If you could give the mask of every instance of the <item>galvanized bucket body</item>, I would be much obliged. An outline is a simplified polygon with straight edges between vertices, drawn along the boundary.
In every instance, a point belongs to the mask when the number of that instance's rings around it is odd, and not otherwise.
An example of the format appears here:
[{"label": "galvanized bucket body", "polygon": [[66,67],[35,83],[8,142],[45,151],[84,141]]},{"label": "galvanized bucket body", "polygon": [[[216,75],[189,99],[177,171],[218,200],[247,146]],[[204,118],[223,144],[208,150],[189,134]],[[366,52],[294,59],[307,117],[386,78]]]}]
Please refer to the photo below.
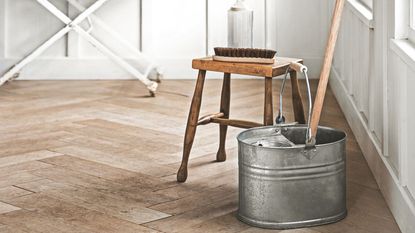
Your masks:
[{"label": "galvanized bucket body", "polygon": [[265,228],[282,229],[305,227],[326,224],[338,221],[344,218],[347,214],[346,205],[346,185],[345,150],[346,136],[344,132],[329,128],[319,127],[317,137],[316,149],[310,149],[302,145],[286,148],[278,148],[271,145],[259,146],[257,142],[269,138],[277,129],[281,129],[283,135],[296,144],[304,143],[308,126],[293,126],[282,128],[273,126],[273,127],[254,128],[243,132],[238,136],[239,150],[239,202],[238,219],[251,225]]}]

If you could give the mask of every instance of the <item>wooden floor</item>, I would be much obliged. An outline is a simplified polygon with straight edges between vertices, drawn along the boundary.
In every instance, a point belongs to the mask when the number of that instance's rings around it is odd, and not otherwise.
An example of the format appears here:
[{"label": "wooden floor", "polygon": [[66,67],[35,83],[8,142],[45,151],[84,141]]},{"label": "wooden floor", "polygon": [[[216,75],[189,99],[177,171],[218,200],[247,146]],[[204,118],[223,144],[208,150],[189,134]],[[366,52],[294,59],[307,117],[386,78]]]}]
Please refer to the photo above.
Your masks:
[{"label": "wooden floor", "polygon": [[[235,137],[242,130],[230,129],[227,142],[228,152],[228,161],[221,163],[214,162],[218,141],[218,125],[210,125],[199,128],[191,157],[188,182],[184,184],[175,183],[176,172],[180,164],[183,137],[194,81],[163,81],[157,98],[147,98],[147,92],[138,81],[15,81],[0,88],[0,232],[98,232],[260,232],[264,231],[239,222],[235,217],[237,206],[237,145]],[[352,133],[333,95],[329,91],[321,124],[345,130],[349,136],[347,145],[348,191],[348,218],[336,224],[307,229],[280,231],[286,233],[393,233],[399,230],[383,198]],[[231,117],[262,121],[263,80],[233,80],[232,87]],[[207,80],[201,114],[218,111],[221,81]],[[286,98],[286,110],[290,109],[290,100]],[[288,112],[286,117],[292,121],[293,114]],[[275,87],[279,87],[279,82],[275,81]]]}]

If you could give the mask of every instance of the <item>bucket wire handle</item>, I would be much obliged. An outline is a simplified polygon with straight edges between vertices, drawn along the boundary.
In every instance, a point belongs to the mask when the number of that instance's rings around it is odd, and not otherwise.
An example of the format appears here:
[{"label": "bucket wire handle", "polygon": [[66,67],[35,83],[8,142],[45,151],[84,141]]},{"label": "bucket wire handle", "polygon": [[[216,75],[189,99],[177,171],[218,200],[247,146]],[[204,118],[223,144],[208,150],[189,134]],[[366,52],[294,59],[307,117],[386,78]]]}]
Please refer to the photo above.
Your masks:
[{"label": "bucket wire handle", "polygon": [[285,88],[286,81],[290,70],[290,67],[287,67],[284,77],[281,87],[279,98],[279,111],[278,115],[276,119],[276,123],[277,125],[284,124],[285,122],[285,117],[283,115],[283,96]]},{"label": "bucket wire handle", "polygon": [[286,81],[289,74],[291,70],[295,70],[296,72],[303,73],[304,76],[306,80],[307,90],[307,94],[309,107],[308,112],[307,128],[306,137],[306,145],[309,146],[313,147],[315,144],[315,140],[312,140],[316,137],[313,137],[311,129],[311,119],[313,106],[312,102],[312,98],[310,84],[308,74],[308,68],[304,65],[300,63],[294,62],[292,62],[287,69],[282,83],[280,94],[279,99],[280,97],[279,106],[279,113],[276,119],[276,124],[284,124],[285,122],[285,118],[283,115],[283,96],[285,88]]}]

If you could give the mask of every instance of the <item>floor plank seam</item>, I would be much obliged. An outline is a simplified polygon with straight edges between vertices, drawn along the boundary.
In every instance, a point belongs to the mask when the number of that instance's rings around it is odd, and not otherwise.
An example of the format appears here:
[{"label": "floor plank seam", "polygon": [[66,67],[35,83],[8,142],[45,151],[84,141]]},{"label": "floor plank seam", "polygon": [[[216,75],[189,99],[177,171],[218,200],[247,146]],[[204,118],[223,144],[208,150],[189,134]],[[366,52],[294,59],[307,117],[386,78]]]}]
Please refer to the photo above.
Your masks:
[{"label": "floor plank seam", "polygon": [[[1,99],[0,118],[8,119],[0,132],[7,141],[7,147],[0,147],[0,156],[19,155],[3,161],[17,164],[0,167],[0,198],[5,204],[13,203],[22,210],[0,215],[0,233],[4,224],[8,232],[56,232],[60,226],[64,232],[181,232],[238,232],[253,233],[263,231],[239,222],[235,216],[238,206],[238,148],[236,137],[242,130],[229,128],[226,143],[228,161],[216,164],[215,159],[218,146],[219,127],[213,124],[197,130],[189,165],[189,178],[186,184],[177,184],[176,173],[181,163],[182,151],[186,120],[194,86],[194,80],[182,81],[164,80],[157,98],[147,98],[145,88],[131,80],[126,81],[50,81],[17,81],[3,87],[7,91],[0,92]],[[303,229],[294,231],[308,233],[399,233],[398,228],[376,184],[355,138],[329,88],[321,123],[348,131],[347,151],[348,161],[348,190],[347,197],[349,216],[344,220],[335,224]],[[231,117],[262,122],[263,82],[256,80],[234,80],[232,84]],[[222,80],[208,80],[202,103],[202,112],[218,112]],[[287,122],[292,120],[290,91],[284,97]],[[275,99],[282,82],[275,80],[273,84]],[[33,156],[48,156],[57,153],[60,155],[39,159]],[[305,81],[300,79],[301,89],[305,93]],[[316,89],[318,83],[313,79],[311,88]],[[5,205],[3,210],[8,211],[11,207]],[[44,155],[35,153],[43,150]],[[278,98],[273,105],[278,106]]]}]

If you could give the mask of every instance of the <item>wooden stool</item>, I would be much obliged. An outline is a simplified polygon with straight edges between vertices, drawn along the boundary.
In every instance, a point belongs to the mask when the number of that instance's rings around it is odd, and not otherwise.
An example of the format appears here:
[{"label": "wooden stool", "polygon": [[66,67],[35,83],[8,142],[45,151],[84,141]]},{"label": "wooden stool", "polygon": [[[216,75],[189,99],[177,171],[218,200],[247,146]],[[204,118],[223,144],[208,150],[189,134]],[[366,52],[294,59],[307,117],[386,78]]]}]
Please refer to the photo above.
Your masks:
[{"label": "wooden stool", "polygon": [[[272,81],[274,77],[285,74],[288,67],[291,62],[296,62],[303,63],[302,59],[284,58],[276,58],[276,62],[272,65],[258,64],[223,62],[213,61],[211,57],[192,60],[192,65],[193,69],[198,69],[199,73],[192,101],[185,134],[182,163],[177,175],[177,182],[185,182],[187,178],[187,166],[196,131],[197,126],[212,123],[216,123],[220,125],[220,142],[217,154],[217,162],[226,161],[225,140],[226,142],[227,127],[230,126],[249,129],[248,128],[271,125],[274,123],[273,108]],[[265,91],[264,114],[264,119],[263,124],[241,120],[235,120],[229,119],[230,99],[230,92],[231,74],[238,74],[265,77]],[[206,71],[224,72],[224,77],[221,98],[220,112],[208,115],[199,119],[199,115],[205,78]],[[301,124],[305,124],[305,117],[296,71],[290,71],[291,82],[292,86],[292,96],[295,121]]]}]

